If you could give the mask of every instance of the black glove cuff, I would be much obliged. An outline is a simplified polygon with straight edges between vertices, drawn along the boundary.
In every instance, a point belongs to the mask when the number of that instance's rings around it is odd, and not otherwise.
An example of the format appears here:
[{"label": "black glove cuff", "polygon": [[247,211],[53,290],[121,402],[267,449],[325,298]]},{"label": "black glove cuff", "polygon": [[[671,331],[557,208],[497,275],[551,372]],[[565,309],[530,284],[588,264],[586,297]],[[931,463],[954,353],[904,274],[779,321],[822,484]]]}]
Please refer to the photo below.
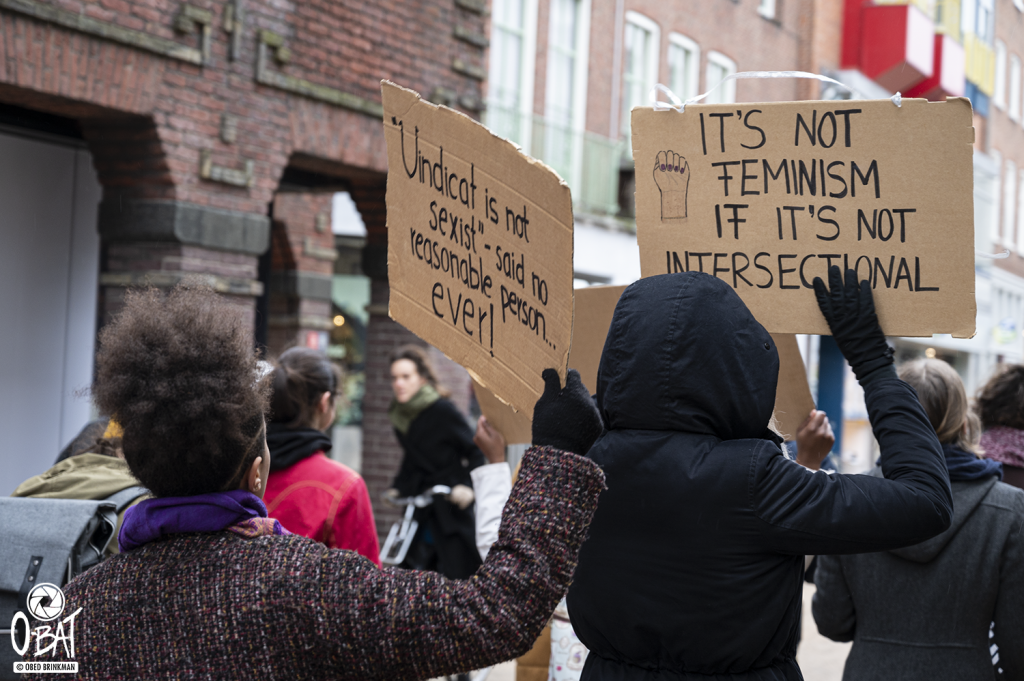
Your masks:
[{"label": "black glove cuff", "polygon": [[867,362],[853,369],[860,385],[865,389],[871,384],[879,380],[890,378],[894,379],[898,378],[890,351],[889,356]]}]

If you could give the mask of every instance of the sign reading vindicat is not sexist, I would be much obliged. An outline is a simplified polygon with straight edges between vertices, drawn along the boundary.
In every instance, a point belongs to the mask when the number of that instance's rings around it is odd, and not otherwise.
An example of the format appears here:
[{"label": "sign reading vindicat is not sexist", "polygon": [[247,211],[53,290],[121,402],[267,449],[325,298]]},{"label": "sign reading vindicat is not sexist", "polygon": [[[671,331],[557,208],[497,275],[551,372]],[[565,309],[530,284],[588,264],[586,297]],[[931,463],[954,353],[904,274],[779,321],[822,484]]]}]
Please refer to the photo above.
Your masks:
[{"label": "sign reading vindicat is not sexist", "polygon": [[975,333],[972,110],[968,100],[959,98],[940,103],[904,99],[900,108],[891,101],[830,101],[686,106],[684,113],[640,108],[632,112],[632,139],[636,173],[637,226],[643,276],[682,271],[703,271],[732,285],[769,333],[829,333],[813,297],[813,278],[827,279],[828,265],[855,269],[860,280],[870,280],[882,326],[888,335],[925,336],[940,332],[968,338]]},{"label": "sign reading vindicat is not sexist", "polygon": [[530,411],[543,391],[542,369],[553,366],[564,379],[572,329],[572,213],[569,187],[548,167],[526,156],[515,146],[461,113],[423,101],[415,92],[384,81],[382,90],[389,169],[387,187],[388,259],[391,317],[468,369],[474,379],[516,409]]}]

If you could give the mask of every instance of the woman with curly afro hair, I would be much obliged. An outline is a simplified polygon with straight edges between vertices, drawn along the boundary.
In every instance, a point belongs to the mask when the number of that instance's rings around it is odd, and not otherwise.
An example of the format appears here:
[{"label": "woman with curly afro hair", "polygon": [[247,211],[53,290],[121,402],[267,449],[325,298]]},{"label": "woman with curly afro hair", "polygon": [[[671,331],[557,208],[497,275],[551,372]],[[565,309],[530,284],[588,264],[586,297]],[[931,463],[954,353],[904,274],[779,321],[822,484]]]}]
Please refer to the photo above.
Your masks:
[{"label": "woman with curly afro hair", "polygon": [[582,457],[601,432],[600,418],[577,374],[570,370],[564,389],[555,370],[545,370],[545,392],[535,408],[534,445],[525,455],[519,480],[506,506],[498,541],[479,570],[468,580],[451,580],[433,573],[380,568],[354,551],[335,549],[286,531],[268,516],[262,500],[270,464],[264,418],[269,392],[240,309],[208,290],[179,287],[165,294],[154,290],[129,293],[123,311],[101,333],[93,393],[98,407],[122,424],[124,455],[131,472],[155,495],[128,511],[118,537],[121,553],[74,579],[65,589],[67,613],[83,608],[74,637],[81,679],[421,679],[470,671],[526,653],[567,588],[605,479],[596,464]]}]

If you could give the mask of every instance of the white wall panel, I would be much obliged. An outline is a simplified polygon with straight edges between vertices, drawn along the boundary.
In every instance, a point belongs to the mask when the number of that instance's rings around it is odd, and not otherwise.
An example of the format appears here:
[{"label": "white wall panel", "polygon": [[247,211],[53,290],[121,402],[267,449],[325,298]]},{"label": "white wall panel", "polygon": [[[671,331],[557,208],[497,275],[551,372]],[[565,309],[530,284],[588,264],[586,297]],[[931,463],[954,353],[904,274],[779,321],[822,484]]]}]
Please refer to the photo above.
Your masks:
[{"label": "white wall panel", "polygon": [[0,494],[8,494],[24,479],[48,469],[61,449],[89,418],[88,397],[76,398],[73,393],[91,382],[95,330],[99,240],[96,230],[96,208],[100,191],[87,152],[73,147],[0,133],[0,434]]}]

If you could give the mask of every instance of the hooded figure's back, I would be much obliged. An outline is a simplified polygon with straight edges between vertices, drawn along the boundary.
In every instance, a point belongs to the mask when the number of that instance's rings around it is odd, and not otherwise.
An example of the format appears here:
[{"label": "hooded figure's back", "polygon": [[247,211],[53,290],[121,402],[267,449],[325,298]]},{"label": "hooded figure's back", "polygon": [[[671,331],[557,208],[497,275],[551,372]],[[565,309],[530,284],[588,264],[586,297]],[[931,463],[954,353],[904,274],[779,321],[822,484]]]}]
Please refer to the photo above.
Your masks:
[{"label": "hooded figure's back", "polygon": [[[867,551],[913,543],[913,537],[933,536],[949,524],[948,505],[943,518],[941,486],[946,474],[938,444],[922,410],[894,426],[917,438],[906,457],[891,456],[891,479],[926,470],[925,485],[812,472],[785,458],[768,426],[774,405],[779,363],[773,341],[728,284],[702,273],[683,273],[646,278],[628,287],[618,303],[602,356],[597,385],[598,405],[608,430],[587,455],[604,468],[608,487],[598,508],[569,593],[569,609],[575,631],[590,650],[583,679],[683,678],[801,679],[795,660],[801,601],[804,553]],[[916,400],[909,387],[896,379],[871,392],[876,411]],[[882,520],[911,507],[910,517],[892,531],[877,529]]]}]

